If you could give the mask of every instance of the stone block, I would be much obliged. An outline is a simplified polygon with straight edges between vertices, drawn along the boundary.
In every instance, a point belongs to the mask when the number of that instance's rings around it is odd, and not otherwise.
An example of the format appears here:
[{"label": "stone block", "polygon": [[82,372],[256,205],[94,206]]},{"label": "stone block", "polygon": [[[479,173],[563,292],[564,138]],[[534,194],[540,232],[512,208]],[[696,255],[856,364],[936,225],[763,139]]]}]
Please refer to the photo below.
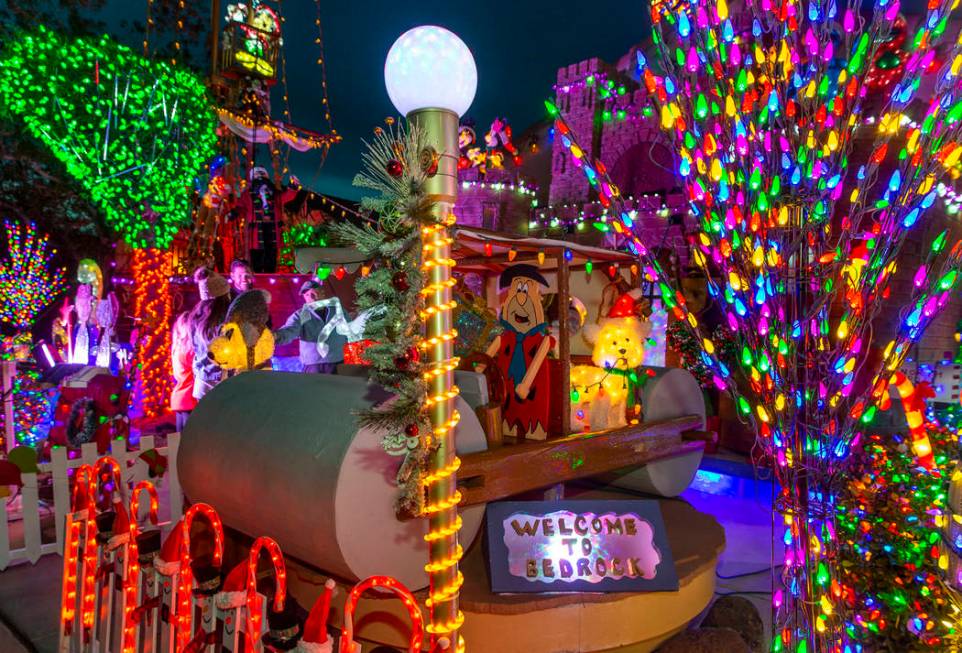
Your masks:
[{"label": "stone block", "polygon": [[694,630],[684,631],[670,639],[657,649],[657,653],[750,653],[751,650],[739,634],[735,630],[728,628],[701,628]]}]

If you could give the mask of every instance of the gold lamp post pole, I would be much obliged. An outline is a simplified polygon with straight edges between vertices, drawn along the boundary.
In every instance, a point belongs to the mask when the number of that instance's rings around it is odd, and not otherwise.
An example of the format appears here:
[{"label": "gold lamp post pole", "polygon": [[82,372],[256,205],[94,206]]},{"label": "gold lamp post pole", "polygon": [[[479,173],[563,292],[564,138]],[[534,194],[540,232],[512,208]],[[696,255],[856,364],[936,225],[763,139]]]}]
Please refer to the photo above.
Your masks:
[{"label": "gold lamp post pole", "polygon": [[452,295],[454,262],[450,255],[452,240],[447,229],[455,222],[452,210],[457,199],[458,121],[473,101],[477,85],[477,72],[472,53],[458,36],[439,26],[420,26],[403,33],[391,47],[385,63],[385,84],[393,104],[422,135],[423,150],[418,153],[423,170],[429,171],[436,162],[437,168],[425,181],[425,192],[433,203],[433,223],[422,228],[422,270],[425,277],[423,318],[426,334],[421,346],[426,362],[424,376],[428,386],[426,403],[432,427],[432,446],[424,480],[427,499],[424,511],[430,525],[425,539],[429,549],[429,561],[425,568],[431,581],[426,605],[430,612],[431,651],[463,651],[465,647],[459,631],[464,619],[459,609],[459,592],[463,579],[458,567],[463,552],[457,537],[462,523],[457,508],[460,498],[456,485],[456,473],[460,464],[455,448],[455,430],[459,417],[453,403],[459,391],[452,382],[457,360],[453,358]]},{"label": "gold lamp post pole", "polygon": [[407,114],[408,122],[420,128],[429,147],[421,153],[424,166],[437,160],[437,173],[426,180],[425,189],[434,206],[435,224],[422,228],[422,268],[426,278],[424,319],[426,323],[425,350],[427,361],[425,376],[428,383],[428,405],[434,440],[426,479],[429,558],[430,591],[428,601],[432,650],[437,650],[446,645],[454,650],[463,650],[458,630],[464,618],[458,608],[458,594],[462,581],[458,566],[462,550],[457,538],[461,522],[457,509],[460,496],[456,489],[456,471],[460,464],[455,452],[455,427],[459,416],[452,406],[458,390],[453,383],[453,370],[458,362],[453,358],[452,295],[454,261],[450,257],[451,240],[447,228],[454,223],[453,209],[457,192],[457,143],[458,115],[451,111],[442,109],[420,109]]}]

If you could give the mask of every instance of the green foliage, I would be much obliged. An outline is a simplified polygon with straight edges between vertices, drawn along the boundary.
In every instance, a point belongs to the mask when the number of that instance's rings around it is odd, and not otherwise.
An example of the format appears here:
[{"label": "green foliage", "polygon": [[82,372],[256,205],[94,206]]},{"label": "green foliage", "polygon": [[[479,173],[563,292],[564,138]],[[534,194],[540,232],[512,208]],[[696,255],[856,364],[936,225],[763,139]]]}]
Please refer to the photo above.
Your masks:
[{"label": "green foliage", "polygon": [[[424,194],[424,178],[416,157],[423,148],[422,133],[415,127],[399,127],[395,130],[380,131],[363,156],[364,171],[355,178],[354,185],[377,191],[378,195],[363,199],[362,207],[380,216],[376,224],[356,225],[346,221],[335,224],[331,232],[342,241],[352,243],[366,258],[376,262],[376,268],[355,283],[359,310],[382,308],[366,324],[365,337],[375,342],[363,354],[371,365],[371,379],[397,395],[396,401],[362,412],[360,423],[385,430],[383,445],[390,453],[407,456],[398,476],[402,491],[399,501],[402,508],[416,514],[423,508],[422,476],[430,431],[429,420],[423,409],[427,389],[422,375],[417,346],[423,333],[419,312],[423,306],[420,292],[422,288],[420,226],[432,222],[432,204]],[[397,178],[387,173],[388,161],[401,161],[404,170]]]},{"label": "green foliage", "polygon": [[908,438],[899,434],[877,434],[867,437],[853,454],[849,480],[837,501],[841,569],[840,580],[858,626],[849,632],[852,637],[872,651],[954,650],[960,644],[958,598],[944,583],[938,560],[943,554],[943,524],[951,519],[948,508],[948,487],[958,456],[958,429],[929,422],[926,426],[937,468],[933,472],[919,467]]},{"label": "green foliage", "polygon": [[43,27],[8,44],[0,61],[0,104],[21,119],[27,131],[46,145],[63,164],[70,175],[79,180],[111,226],[133,247],[168,247],[180,224],[190,220],[188,189],[191,177],[214,152],[216,117],[210,107],[202,80],[191,73],[160,63],[148,61],[106,37],[66,40]]}]

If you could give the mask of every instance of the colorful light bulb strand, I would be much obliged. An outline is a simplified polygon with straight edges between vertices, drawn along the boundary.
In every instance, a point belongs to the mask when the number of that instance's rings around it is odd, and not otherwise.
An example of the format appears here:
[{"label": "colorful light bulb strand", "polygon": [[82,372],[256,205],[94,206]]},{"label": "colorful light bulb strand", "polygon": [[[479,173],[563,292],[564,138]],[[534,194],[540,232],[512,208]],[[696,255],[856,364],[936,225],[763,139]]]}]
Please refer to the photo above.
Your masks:
[{"label": "colorful light bulb strand", "polygon": [[[908,349],[947,301],[958,280],[960,246],[948,247],[946,232],[935,238],[921,257],[898,332],[882,350],[881,363],[868,364],[874,319],[889,296],[902,245],[937,199],[936,180],[956,166],[962,154],[962,36],[951,47],[935,77],[931,99],[917,98],[921,77],[933,67],[938,42],[958,1],[930,2],[912,44],[902,77],[892,85],[867,161],[849,170],[856,129],[864,112],[869,63],[899,14],[897,0],[880,1],[866,20],[854,6],[794,2],[750,4],[745,14],[730,17],[726,0],[653,7],[652,24],[661,73],[638,51],[638,73],[653,111],[676,153],[677,168],[699,227],[693,259],[709,272],[709,289],[741,343],[741,369],[731,370],[716,358],[714,342],[698,333],[698,323],[636,235],[623,199],[601,162],[591,160],[553,104],[547,102],[559,139],[598,193],[600,203],[622,218],[613,225],[629,249],[643,258],[645,275],[660,286],[675,315],[695,330],[716,387],[735,391],[742,414],[754,421],[766,452],[772,457],[781,492],[776,506],[785,519],[787,551],[783,577],[788,594],[775,593],[779,630],[773,649],[841,650],[840,589],[831,572],[835,545],[831,478],[846,457],[853,435],[871,421],[878,401]],[[904,112],[914,100],[923,107],[916,126],[904,129]],[[744,378],[742,393],[733,383],[733,372]]]},{"label": "colorful light bulb strand", "polygon": [[55,301],[57,297],[65,291],[66,287],[63,268],[53,268],[52,263],[57,250],[50,247],[49,236],[38,231],[36,225],[31,222],[25,224],[5,219],[4,224],[7,246],[7,256],[0,261],[0,320],[21,330],[29,329],[40,312]]},{"label": "colorful light bulb strand", "polygon": [[840,585],[844,588],[843,601],[850,606],[851,617],[846,620],[846,632],[854,641],[864,643],[866,650],[955,650],[962,644],[960,598],[954,586],[958,587],[962,544],[962,519],[959,515],[957,462],[959,438],[959,412],[956,406],[929,412],[923,428],[933,454],[934,472],[921,465],[917,453],[906,445],[918,439],[914,434],[872,434],[862,439],[853,453],[853,462],[841,493],[838,516],[840,549],[846,563],[840,567]]}]

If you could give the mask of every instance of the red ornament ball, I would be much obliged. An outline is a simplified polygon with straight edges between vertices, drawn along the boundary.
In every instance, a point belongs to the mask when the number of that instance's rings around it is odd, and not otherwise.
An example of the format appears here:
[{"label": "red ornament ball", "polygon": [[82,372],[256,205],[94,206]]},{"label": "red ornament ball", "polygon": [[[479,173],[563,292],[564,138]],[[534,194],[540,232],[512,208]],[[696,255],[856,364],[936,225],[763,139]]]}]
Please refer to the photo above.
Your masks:
[{"label": "red ornament ball", "polygon": [[398,271],[392,277],[392,285],[394,289],[400,292],[407,292],[410,288],[410,284],[405,273]]},{"label": "red ornament ball", "polygon": [[419,434],[419,427],[415,424],[410,424],[405,427],[405,432],[407,436],[412,437],[417,437]]},{"label": "red ornament ball", "polygon": [[403,164],[399,160],[393,159],[387,162],[386,166],[386,170],[390,176],[396,178],[400,177],[403,173]]}]

